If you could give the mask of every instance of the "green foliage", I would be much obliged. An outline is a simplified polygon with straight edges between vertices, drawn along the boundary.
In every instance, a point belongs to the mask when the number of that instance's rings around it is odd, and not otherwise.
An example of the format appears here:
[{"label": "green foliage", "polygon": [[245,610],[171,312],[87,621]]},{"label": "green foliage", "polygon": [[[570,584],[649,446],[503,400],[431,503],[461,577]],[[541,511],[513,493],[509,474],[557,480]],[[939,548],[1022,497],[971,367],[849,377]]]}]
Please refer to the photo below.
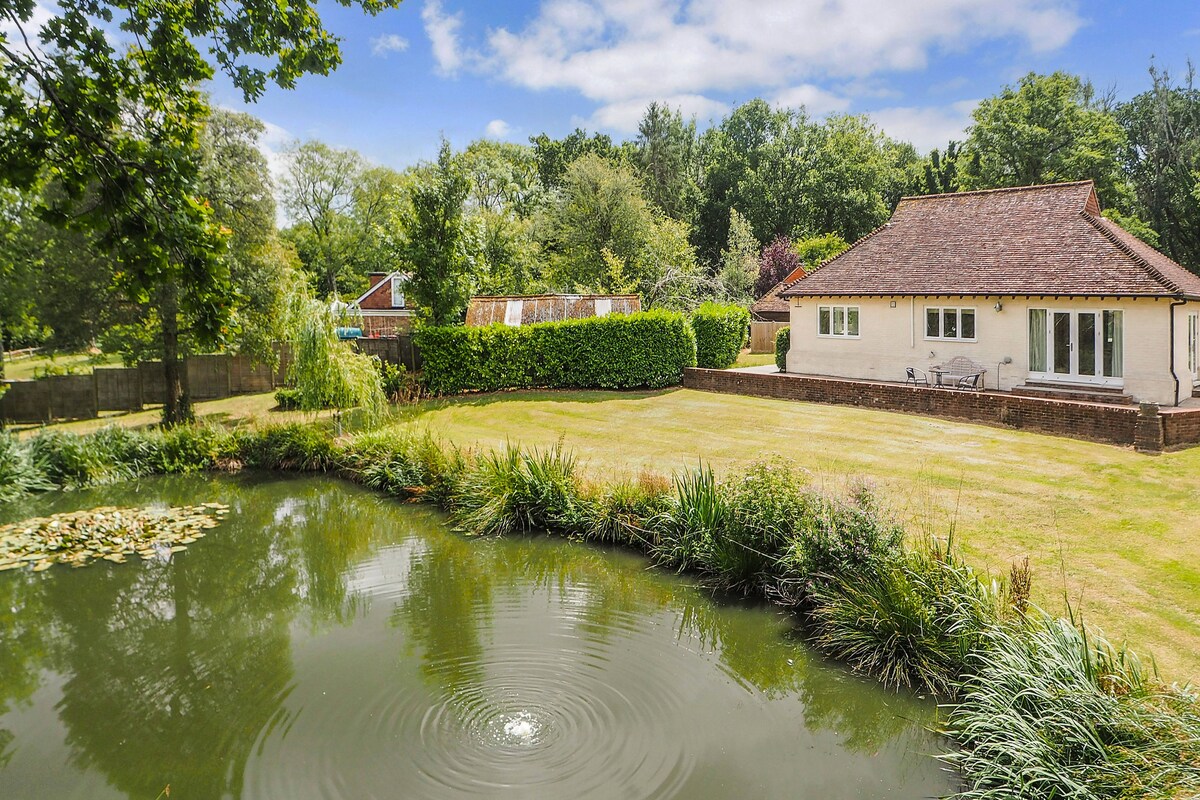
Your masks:
[{"label": "green foliage", "polygon": [[454,507],[455,520],[468,532],[485,535],[502,535],[518,531],[570,531],[575,527],[579,489],[574,458],[559,446],[546,450],[526,450],[511,446],[502,451],[484,453],[468,466],[458,487]]},{"label": "green foliage", "polygon": [[55,486],[36,461],[30,447],[11,434],[0,432],[0,503],[10,502],[30,493],[50,490]]},{"label": "green foliage", "polygon": [[646,196],[664,215],[677,220],[684,220],[689,217],[697,192],[697,180],[696,162],[698,143],[695,118],[685,123],[681,112],[653,101],[647,108],[639,124],[636,142],[636,164],[646,190]]},{"label": "green foliage", "polygon": [[1028,74],[1014,86],[1007,87],[996,96],[982,100],[973,113],[973,122],[957,169],[963,189],[980,189],[1094,179],[1101,201],[1109,206],[1121,200],[1125,192],[1118,159],[1127,138],[1113,115],[1096,103],[1092,87],[1077,77],[1060,71],[1049,75]]},{"label": "green foliage", "polygon": [[985,648],[984,632],[999,622],[998,588],[983,584],[970,569],[958,563],[948,554],[930,549],[899,553],[897,546],[888,558],[836,557],[836,571],[830,578],[820,573],[812,584],[810,616],[814,623],[817,644],[828,652],[850,664],[854,669],[879,677],[886,685],[927,689],[941,695],[953,695],[962,672]]},{"label": "green foliage", "polygon": [[300,409],[311,411],[332,408],[341,410],[360,407],[372,418],[382,413],[386,405],[376,358],[356,352],[338,338],[336,332],[337,321],[327,305],[312,298],[304,286],[297,286],[290,291],[289,320],[286,329],[291,337],[292,355],[288,371],[288,381],[297,389]]},{"label": "green foliage", "polygon": [[285,425],[262,428],[238,435],[237,454],[247,467],[263,469],[293,471],[327,471],[335,465],[335,445],[326,432],[312,425],[294,423]]},{"label": "green foliage", "polygon": [[[1151,88],[1118,106],[1115,113],[1126,135],[1126,145],[1120,155],[1125,176],[1131,184],[1134,202],[1131,209],[1153,229],[1164,252],[1193,271],[1200,271],[1200,122],[1200,88],[1196,88],[1193,70],[1189,67],[1181,80],[1174,79],[1168,72],[1151,65]],[[1127,228],[1144,240],[1150,242],[1141,232]]]},{"label": "green foliage", "polygon": [[690,323],[695,335],[697,367],[714,369],[726,369],[735,363],[747,339],[750,314],[746,308],[734,305],[721,306],[714,303],[704,303],[690,316]]},{"label": "green foliage", "polygon": [[1200,709],[1193,694],[1162,689],[1131,653],[1070,622],[1039,613],[1026,629],[992,625],[986,629],[986,655],[976,655],[960,701],[950,712],[947,732],[963,747],[947,759],[961,769],[967,788],[958,796],[972,800],[1050,800],[1056,798],[1162,798],[1195,796],[1200,790]]},{"label": "green foliage", "polygon": [[282,387],[276,391],[274,396],[279,409],[287,411],[294,410],[301,410],[302,394],[299,389],[291,387]]},{"label": "green foliage", "polygon": [[748,306],[754,299],[754,284],[759,272],[759,259],[762,248],[749,224],[736,209],[730,208],[729,225],[726,249],[721,252],[719,277],[725,296],[729,302]]},{"label": "green foliage", "polygon": [[775,362],[780,372],[787,372],[786,358],[790,348],[790,326],[779,329],[776,334],[775,349]]},{"label": "green foliage", "polygon": [[589,136],[586,130],[577,127],[572,133],[560,140],[553,140],[544,133],[530,138],[538,177],[543,189],[549,191],[561,188],[564,175],[570,165],[585,155],[592,154],[616,164],[623,160],[620,148],[616,147],[608,135],[597,133]]},{"label": "green foliage", "polygon": [[679,384],[684,368],[695,364],[695,338],[683,315],[660,311],[638,313],[511,327],[500,325],[476,328],[456,327],[428,328],[418,331],[415,341],[422,354],[425,388],[432,394],[453,394],[469,391],[492,391],[514,388],[658,388]]},{"label": "green foliage", "polygon": [[172,428],[163,432],[155,471],[164,474],[188,473],[212,470],[237,459],[236,446],[237,440],[221,428],[202,425],[186,425]]},{"label": "green foliage", "polygon": [[822,235],[802,238],[792,242],[792,248],[807,271],[811,271],[824,263],[849,249],[850,244],[836,233],[829,233]]},{"label": "green foliage", "polygon": [[411,274],[407,287],[422,321],[436,326],[460,322],[471,292],[472,255],[469,251],[464,220],[464,203],[471,189],[471,183],[451,153],[449,143],[443,140],[437,162],[423,169],[411,194],[411,205],[398,217],[403,236],[398,252]]}]

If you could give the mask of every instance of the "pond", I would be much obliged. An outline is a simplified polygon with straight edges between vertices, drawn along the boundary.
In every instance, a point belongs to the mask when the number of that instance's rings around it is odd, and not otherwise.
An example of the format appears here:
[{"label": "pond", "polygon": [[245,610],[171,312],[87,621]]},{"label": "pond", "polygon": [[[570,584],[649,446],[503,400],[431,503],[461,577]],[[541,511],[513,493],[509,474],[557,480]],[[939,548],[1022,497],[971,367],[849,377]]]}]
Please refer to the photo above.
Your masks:
[{"label": "pond", "polygon": [[762,604],[716,600],[688,579],[653,570],[635,554],[542,537],[466,539],[450,531],[441,515],[427,507],[406,505],[334,479],[253,476],[169,478],[43,497],[0,510],[0,522],[103,505],[184,505],[215,501],[232,506],[226,521],[183,552],[143,562],[0,573],[0,798],[157,798],[169,784],[172,798],[741,798],[924,798],[953,791],[952,778],[932,757],[943,744],[926,731],[936,710],[931,701],[889,692],[818,657],[793,637],[788,616]]}]

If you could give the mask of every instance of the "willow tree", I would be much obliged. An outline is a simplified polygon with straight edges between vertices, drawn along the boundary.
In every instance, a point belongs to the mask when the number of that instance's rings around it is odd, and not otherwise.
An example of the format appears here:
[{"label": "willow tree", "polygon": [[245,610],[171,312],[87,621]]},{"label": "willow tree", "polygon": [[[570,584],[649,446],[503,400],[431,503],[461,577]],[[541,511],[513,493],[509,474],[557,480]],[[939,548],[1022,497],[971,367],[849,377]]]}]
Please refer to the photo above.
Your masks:
[{"label": "willow tree", "polygon": [[361,408],[371,420],[379,419],[387,405],[377,359],[357,352],[338,338],[337,331],[342,316],[332,306],[313,297],[304,280],[293,281],[286,323],[287,340],[291,348],[291,358],[288,369],[288,381],[298,392],[299,407],[306,412],[334,408],[337,427],[340,435],[342,414],[348,409]]},{"label": "willow tree", "polygon": [[[98,244],[111,256],[114,281],[132,302],[155,305],[160,318],[167,394],[163,422],[170,425],[191,417],[178,354],[181,315],[199,343],[219,343],[229,318],[233,292],[224,255],[227,235],[200,191],[200,131],[209,106],[199,87],[220,69],[249,103],[262,95],[269,81],[288,89],[305,73],[326,74],[341,63],[338,41],[324,27],[312,0],[262,0],[138,3],[125,0],[60,0],[51,10],[31,0],[0,0],[0,184],[26,190],[51,177],[58,191],[40,210],[43,218],[58,225],[78,225],[96,232]],[[399,4],[400,0],[338,0],[372,14]]]}]

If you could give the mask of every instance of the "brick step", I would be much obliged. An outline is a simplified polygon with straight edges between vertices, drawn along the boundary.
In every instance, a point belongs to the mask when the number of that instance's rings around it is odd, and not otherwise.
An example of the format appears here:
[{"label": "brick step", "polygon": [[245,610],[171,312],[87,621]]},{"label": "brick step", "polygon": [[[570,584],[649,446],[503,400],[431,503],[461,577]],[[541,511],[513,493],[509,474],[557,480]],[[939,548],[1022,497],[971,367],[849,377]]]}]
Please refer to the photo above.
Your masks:
[{"label": "brick step", "polygon": [[1077,384],[1067,385],[1032,383],[1026,383],[1011,390],[1011,394],[1048,399],[1074,400],[1084,402],[1124,405],[1135,405],[1134,398],[1117,389],[1103,387],[1083,386]]}]

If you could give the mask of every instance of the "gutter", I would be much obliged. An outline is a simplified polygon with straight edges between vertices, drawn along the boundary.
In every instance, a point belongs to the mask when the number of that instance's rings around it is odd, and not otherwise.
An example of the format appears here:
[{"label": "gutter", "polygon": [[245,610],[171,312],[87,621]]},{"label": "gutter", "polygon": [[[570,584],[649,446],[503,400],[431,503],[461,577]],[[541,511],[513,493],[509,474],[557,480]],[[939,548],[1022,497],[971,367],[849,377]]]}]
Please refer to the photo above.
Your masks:
[{"label": "gutter", "polygon": [[1188,302],[1185,298],[1177,298],[1170,304],[1170,322],[1169,326],[1170,346],[1170,371],[1174,381],[1174,406],[1180,406],[1180,399],[1179,397],[1181,382],[1176,371],[1175,326],[1175,308],[1184,305]]}]

